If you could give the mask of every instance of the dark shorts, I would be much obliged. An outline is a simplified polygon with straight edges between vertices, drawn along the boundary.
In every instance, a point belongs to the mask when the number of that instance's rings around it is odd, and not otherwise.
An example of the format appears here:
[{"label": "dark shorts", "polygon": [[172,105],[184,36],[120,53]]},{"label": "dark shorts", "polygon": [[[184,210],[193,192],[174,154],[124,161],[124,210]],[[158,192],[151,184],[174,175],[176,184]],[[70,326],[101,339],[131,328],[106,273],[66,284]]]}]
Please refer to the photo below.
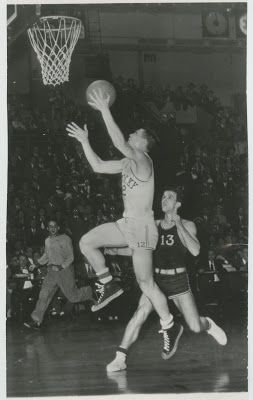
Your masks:
[{"label": "dark shorts", "polygon": [[187,272],[184,272],[173,275],[163,275],[155,273],[154,277],[157,284],[163,293],[170,299],[176,298],[176,297],[186,293],[191,292]]}]

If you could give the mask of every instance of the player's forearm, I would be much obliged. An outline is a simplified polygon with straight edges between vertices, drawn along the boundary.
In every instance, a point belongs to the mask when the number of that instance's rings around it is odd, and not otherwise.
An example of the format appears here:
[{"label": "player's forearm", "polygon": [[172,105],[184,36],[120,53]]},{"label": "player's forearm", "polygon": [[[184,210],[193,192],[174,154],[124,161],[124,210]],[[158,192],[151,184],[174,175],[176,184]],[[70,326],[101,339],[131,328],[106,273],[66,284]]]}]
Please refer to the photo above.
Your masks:
[{"label": "player's forearm", "polygon": [[94,151],[91,147],[89,142],[87,139],[86,141],[82,143],[83,150],[87,159],[87,160],[89,163],[94,172],[100,172],[101,166],[103,162],[100,158]]},{"label": "player's forearm", "polygon": [[191,234],[185,227],[182,223],[181,219],[180,221],[177,222],[176,226],[179,234],[182,238],[184,242],[185,243],[183,243],[188,250],[192,255],[196,256],[199,254],[200,250],[200,246],[199,242],[197,238],[191,235]]},{"label": "player's forearm", "polygon": [[116,123],[115,122],[109,109],[110,108],[107,108],[102,111],[102,115],[109,135],[110,136],[113,143],[116,148],[120,148],[125,143],[125,139],[120,129]]}]

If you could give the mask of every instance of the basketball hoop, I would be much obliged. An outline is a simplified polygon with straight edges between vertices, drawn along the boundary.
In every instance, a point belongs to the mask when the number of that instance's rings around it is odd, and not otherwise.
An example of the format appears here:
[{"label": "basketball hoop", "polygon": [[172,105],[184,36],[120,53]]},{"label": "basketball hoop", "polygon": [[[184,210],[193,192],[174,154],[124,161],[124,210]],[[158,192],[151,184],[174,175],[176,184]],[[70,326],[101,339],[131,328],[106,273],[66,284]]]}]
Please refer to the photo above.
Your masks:
[{"label": "basketball hoop", "polygon": [[55,86],[70,80],[69,79],[69,70],[71,58],[73,51],[80,34],[82,26],[81,20],[72,17],[60,16],[51,16],[47,17],[41,17],[38,23],[37,22],[27,31],[32,46],[41,65],[43,81],[44,85],[51,85]]}]

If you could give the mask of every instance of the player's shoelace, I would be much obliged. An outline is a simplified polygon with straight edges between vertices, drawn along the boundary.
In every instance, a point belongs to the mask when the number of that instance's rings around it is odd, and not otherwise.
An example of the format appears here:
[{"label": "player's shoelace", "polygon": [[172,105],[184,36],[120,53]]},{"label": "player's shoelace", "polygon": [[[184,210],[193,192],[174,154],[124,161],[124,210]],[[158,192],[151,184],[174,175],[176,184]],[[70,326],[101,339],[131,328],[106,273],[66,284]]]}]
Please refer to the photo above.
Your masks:
[{"label": "player's shoelace", "polygon": [[98,294],[99,292],[99,297],[97,301],[97,303],[100,303],[102,298],[103,298],[105,289],[104,288],[105,285],[97,283],[94,284],[98,287],[95,289]]},{"label": "player's shoelace", "polygon": [[163,334],[164,344],[164,351],[165,349],[168,353],[170,350],[170,338],[168,334],[167,330],[165,330],[161,329],[160,331],[159,329],[159,333]]}]

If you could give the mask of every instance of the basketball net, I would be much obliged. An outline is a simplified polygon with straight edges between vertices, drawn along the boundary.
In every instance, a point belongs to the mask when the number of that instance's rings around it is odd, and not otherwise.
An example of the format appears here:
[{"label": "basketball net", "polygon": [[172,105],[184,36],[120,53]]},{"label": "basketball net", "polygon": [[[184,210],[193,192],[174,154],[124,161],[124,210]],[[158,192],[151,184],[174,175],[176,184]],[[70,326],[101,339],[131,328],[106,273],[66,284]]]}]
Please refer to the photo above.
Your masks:
[{"label": "basketball net", "polygon": [[32,46],[41,65],[42,77],[44,85],[51,85],[55,86],[70,80],[69,79],[69,70],[72,54],[77,41],[81,32],[82,24],[80,20],[72,17],[56,16],[44,17],[40,18],[39,22],[34,24],[27,32]]}]

